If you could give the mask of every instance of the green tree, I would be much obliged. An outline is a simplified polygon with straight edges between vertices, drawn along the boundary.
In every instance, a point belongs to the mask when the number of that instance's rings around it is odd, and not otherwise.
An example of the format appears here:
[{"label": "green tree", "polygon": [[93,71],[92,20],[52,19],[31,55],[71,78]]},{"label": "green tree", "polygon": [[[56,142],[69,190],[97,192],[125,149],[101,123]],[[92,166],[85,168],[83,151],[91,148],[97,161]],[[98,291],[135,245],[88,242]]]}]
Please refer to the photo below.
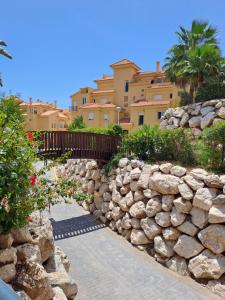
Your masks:
[{"label": "green tree", "polygon": [[[3,48],[7,46],[5,42],[0,40],[0,55],[2,55],[10,59],[12,59],[12,56]],[[2,82],[1,75],[0,73],[0,86],[2,86]]]},{"label": "green tree", "polygon": [[225,61],[221,54],[217,37],[217,30],[206,22],[198,21],[193,21],[190,29],[186,29],[180,26],[179,31],[175,33],[178,38],[178,44],[174,45],[169,51],[164,68],[167,78],[172,82],[178,84],[185,89],[189,85],[190,99],[193,101],[196,90],[208,81],[222,78],[224,75],[225,65]]},{"label": "green tree", "polygon": [[86,126],[83,120],[83,116],[80,115],[80,116],[75,117],[72,123],[68,126],[68,130],[71,131],[78,129],[81,129],[86,127]]}]

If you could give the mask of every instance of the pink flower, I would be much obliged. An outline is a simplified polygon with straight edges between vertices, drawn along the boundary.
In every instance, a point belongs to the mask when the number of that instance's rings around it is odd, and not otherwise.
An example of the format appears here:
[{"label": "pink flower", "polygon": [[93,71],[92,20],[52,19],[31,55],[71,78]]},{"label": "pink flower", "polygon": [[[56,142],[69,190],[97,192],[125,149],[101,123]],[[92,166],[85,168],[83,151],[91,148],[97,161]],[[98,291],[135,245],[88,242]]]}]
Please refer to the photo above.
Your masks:
[{"label": "pink flower", "polygon": [[32,132],[28,132],[27,135],[27,137],[29,141],[33,141],[34,137],[33,138],[33,133]]},{"label": "pink flower", "polygon": [[36,182],[37,176],[36,175],[32,175],[30,178],[30,185],[33,186],[34,186],[35,182]]}]

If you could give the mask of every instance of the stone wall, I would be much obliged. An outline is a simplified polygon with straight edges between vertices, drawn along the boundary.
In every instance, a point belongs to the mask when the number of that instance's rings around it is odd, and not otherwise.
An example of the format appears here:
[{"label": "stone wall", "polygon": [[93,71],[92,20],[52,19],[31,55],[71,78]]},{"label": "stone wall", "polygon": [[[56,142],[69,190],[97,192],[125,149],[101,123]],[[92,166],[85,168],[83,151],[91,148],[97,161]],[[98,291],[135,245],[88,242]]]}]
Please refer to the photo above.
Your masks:
[{"label": "stone wall", "polygon": [[217,280],[225,273],[225,175],[221,176],[210,174],[202,169],[196,169],[188,170],[183,167],[167,163],[150,165],[138,160],[130,160],[124,158],[119,161],[118,168],[113,170],[107,175],[102,170],[98,169],[96,162],[88,160],[68,160],[67,164],[57,170],[65,178],[74,178],[80,181],[82,190],[93,195],[93,199],[82,203],[83,208],[93,214],[112,229],[120,234],[140,250],[145,250],[157,260],[168,268],[182,275],[188,275],[198,279],[210,280],[210,286],[215,289],[225,289]]},{"label": "stone wall", "polygon": [[27,300],[31,299],[34,300],[60,300],[73,299],[77,293],[77,287],[75,283],[68,274],[70,264],[67,257],[60,248],[54,245],[52,229],[51,224],[47,218],[40,218],[39,213],[34,213],[30,218],[29,225],[21,229],[15,230],[8,234],[0,234],[0,278],[6,282],[9,286],[13,288],[22,299]]},{"label": "stone wall", "polygon": [[192,131],[197,135],[201,135],[201,131],[205,128],[213,124],[218,121],[225,120],[225,99],[220,100],[212,100],[201,103],[198,103],[181,107],[167,109],[164,116],[161,121],[160,126],[162,128],[172,129],[180,127],[184,127],[195,128],[196,130]]}]

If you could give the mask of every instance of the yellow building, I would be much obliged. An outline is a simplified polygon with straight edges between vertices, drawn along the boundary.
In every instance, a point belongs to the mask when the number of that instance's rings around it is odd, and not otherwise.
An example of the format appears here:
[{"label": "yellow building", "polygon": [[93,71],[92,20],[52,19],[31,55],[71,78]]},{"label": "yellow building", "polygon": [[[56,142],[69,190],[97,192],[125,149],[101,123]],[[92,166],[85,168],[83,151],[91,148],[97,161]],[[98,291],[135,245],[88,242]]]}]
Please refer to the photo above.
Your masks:
[{"label": "yellow building", "polygon": [[106,127],[111,124],[119,123],[124,130],[131,131],[135,130],[144,124],[151,125],[160,123],[160,119],[168,107],[176,106],[180,98],[177,86],[167,81],[164,73],[160,67],[160,63],[157,62],[155,71],[142,72],[139,66],[126,58],[111,65],[113,72],[113,76],[108,76],[103,74],[102,78],[95,80],[97,87],[96,89],[89,87],[82,88],[71,96],[73,116],[82,115],[84,119],[84,123],[89,127]]},{"label": "yellow building", "polygon": [[28,103],[24,102],[21,103],[20,106],[24,111],[25,122],[26,130],[31,131],[66,131],[68,126],[71,122],[71,113],[67,110],[63,110],[56,107],[56,105],[51,104],[43,102],[38,100],[34,103],[31,98]]}]

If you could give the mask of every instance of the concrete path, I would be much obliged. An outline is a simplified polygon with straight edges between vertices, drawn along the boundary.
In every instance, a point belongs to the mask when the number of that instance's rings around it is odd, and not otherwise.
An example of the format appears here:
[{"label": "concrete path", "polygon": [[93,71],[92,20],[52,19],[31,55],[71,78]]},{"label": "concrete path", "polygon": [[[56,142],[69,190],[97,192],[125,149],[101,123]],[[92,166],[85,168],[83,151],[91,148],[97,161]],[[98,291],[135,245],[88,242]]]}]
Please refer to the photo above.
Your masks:
[{"label": "concrete path", "polygon": [[53,207],[49,217],[54,219],[53,224],[56,243],[61,247],[69,257],[71,264],[70,273],[78,285],[78,294],[75,300],[148,300],[152,299],[157,300],[194,300],[219,299],[204,288],[189,278],[182,277],[171,271],[163,267],[148,255],[140,251],[135,248],[123,238],[95,220],[93,216],[86,213],[81,207],[76,204],[61,204]]}]

